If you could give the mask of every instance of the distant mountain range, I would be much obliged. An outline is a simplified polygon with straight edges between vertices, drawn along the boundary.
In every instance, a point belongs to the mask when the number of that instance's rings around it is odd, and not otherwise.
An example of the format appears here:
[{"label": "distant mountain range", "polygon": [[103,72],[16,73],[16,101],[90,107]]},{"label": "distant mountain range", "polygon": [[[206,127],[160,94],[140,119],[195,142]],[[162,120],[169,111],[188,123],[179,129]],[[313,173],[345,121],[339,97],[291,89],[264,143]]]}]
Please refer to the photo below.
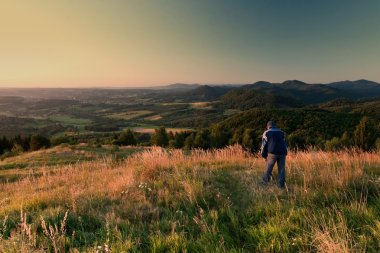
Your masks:
[{"label": "distant mountain range", "polygon": [[149,103],[172,102],[213,102],[225,108],[238,109],[248,109],[254,107],[272,107],[291,108],[324,103],[339,99],[346,99],[353,101],[364,99],[373,99],[380,98],[380,84],[369,80],[345,81],[335,82],[324,84],[311,84],[296,80],[288,80],[281,83],[274,83],[263,81],[243,85],[239,84],[207,85],[177,83],[165,86],[155,87],[133,88],[115,88],[111,89],[107,88],[87,89],[83,88],[79,89],[70,88],[60,89],[51,88],[29,89],[22,89],[0,88],[0,94],[3,96],[17,96],[31,98],[41,98],[68,99],[86,101],[101,101],[107,103],[123,103],[126,101],[130,103],[135,102]]},{"label": "distant mountain range", "polygon": [[167,86],[170,91],[173,86],[176,91],[171,94],[174,98],[189,101],[211,101],[220,100],[225,107],[244,109],[260,106],[300,107],[305,105],[316,104],[343,98],[353,100],[372,98],[380,97],[380,84],[372,81],[364,80],[335,82],[326,84],[311,84],[296,80],[288,80],[281,83],[274,83],[262,81],[240,86],[228,85],[221,86],[217,85],[193,85],[179,84]]}]

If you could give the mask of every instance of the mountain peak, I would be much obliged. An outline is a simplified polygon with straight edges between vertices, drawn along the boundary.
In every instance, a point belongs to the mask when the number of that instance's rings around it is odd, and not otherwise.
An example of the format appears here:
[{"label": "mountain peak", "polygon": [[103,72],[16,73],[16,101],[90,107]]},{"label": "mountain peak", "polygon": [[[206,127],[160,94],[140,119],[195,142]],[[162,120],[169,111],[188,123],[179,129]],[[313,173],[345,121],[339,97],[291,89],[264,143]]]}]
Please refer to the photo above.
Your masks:
[{"label": "mountain peak", "polygon": [[252,84],[253,85],[270,85],[273,84],[267,81],[258,81]]},{"label": "mountain peak", "polygon": [[305,85],[306,85],[308,84],[299,80],[287,80],[282,83],[283,84],[285,85],[290,84]]},{"label": "mountain peak", "polygon": [[175,83],[173,84],[168,85],[165,87],[170,88],[195,88],[200,86],[200,84],[193,84],[179,83]]}]

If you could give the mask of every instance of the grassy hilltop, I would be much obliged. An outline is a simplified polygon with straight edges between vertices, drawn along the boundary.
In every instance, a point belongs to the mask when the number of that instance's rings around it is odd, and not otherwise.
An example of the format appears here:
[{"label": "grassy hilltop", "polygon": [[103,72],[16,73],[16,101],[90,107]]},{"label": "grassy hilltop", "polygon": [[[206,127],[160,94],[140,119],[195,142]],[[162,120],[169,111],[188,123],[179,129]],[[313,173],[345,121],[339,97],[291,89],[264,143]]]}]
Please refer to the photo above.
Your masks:
[{"label": "grassy hilltop", "polygon": [[[126,158],[116,159],[114,154],[107,156],[94,156],[76,163],[64,162],[56,166],[40,163],[37,170],[28,162],[31,157],[52,156],[52,150],[39,151],[13,162],[24,163],[23,168],[2,168],[0,172],[13,174],[28,171],[15,179],[3,181],[0,185],[0,252],[207,252],[297,252],[301,251],[328,252],[379,252],[380,245],[380,154],[348,150],[334,153],[318,151],[290,153],[287,162],[287,190],[279,190],[274,183],[266,187],[260,185],[264,164],[263,160],[247,153],[238,145],[223,149],[210,151],[195,150],[189,153],[179,150],[150,149],[132,154]],[[55,158],[64,153],[69,157],[70,151],[68,147],[57,147],[53,153]],[[79,147],[71,149],[72,154],[78,154]],[[97,153],[91,150],[81,152],[88,155]]]}]

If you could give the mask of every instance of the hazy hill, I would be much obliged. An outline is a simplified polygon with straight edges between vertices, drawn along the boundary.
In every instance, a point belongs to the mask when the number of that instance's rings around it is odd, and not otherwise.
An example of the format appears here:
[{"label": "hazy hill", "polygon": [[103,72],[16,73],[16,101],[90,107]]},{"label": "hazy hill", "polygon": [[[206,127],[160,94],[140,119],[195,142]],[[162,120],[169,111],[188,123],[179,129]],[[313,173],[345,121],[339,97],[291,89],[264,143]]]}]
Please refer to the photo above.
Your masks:
[{"label": "hazy hill", "polygon": [[243,88],[250,89],[260,92],[260,93],[271,94],[286,96],[290,98],[302,101],[307,104],[318,103],[330,100],[339,97],[346,96],[342,91],[326,85],[320,84],[309,84],[296,80],[289,80],[282,83],[275,83],[259,82],[243,86]]},{"label": "hazy hill", "polygon": [[380,97],[380,84],[372,81],[361,79],[362,80],[352,81],[346,81],[334,82],[326,85],[330,87],[334,88],[338,90],[347,92],[349,97],[356,98],[363,98],[376,97]]},{"label": "hazy hill", "polygon": [[[263,96],[261,100],[269,101],[272,100],[277,101],[279,96],[287,99],[285,106],[292,107],[300,102],[304,104],[309,104],[322,103],[339,98],[347,98],[355,100],[359,99],[368,98],[380,97],[380,84],[372,81],[364,80],[335,82],[327,84],[310,84],[297,80],[289,80],[281,83],[274,83],[262,81],[244,85],[208,85],[175,83],[166,86],[138,88],[83,88],[79,89],[71,88],[20,88],[16,89],[4,88],[0,88],[0,92],[1,96],[17,96],[27,98],[50,99],[66,99],[90,102],[115,103],[138,103],[140,98],[145,101],[158,102],[172,102],[170,101],[186,102],[209,101],[218,100],[230,91],[238,90],[245,100],[257,100],[257,93],[271,95],[277,96],[273,98]],[[231,98],[238,93],[235,92],[231,94]],[[256,91],[258,93],[249,92],[248,90]],[[242,90],[248,94],[243,95]],[[240,99],[235,102],[238,104]]]},{"label": "hazy hill", "polygon": [[[309,84],[296,80],[291,80],[279,84],[262,81],[241,86],[220,86],[200,85],[194,88],[188,89],[193,85],[177,84],[167,86],[167,91],[171,94],[163,94],[155,93],[155,99],[161,98],[163,100],[200,101],[211,101],[221,99],[221,103],[225,103],[226,108],[248,109],[254,107],[270,107],[274,106],[287,107],[298,107],[304,104],[318,103],[328,101],[340,97],[344,95],[341,90],[321,84]],[[177,89],[180,87],[185,89]]]},{"label": "hazy hill", "polygon": [[[172,84],[165,86],[159,88],[168,89],[185,90],[191,90],[199,87],[200,86],[202,85],[198,84],[192,84],[178,83],[174,83],[176,84]],[[152,89],[154,89],[153,87]]]},{"label": "hazy hill", "polygon": [[268,108],[273,107],[280,108],[284,108],[301,107],[303,103],[299,100],[292,97],[288,95],[272,94],[261,93],[255,90],[243,88],[232,90],[223,96],[222,96],[218,105],[223,108],[232,109],[237,109],[242,110],[251,109],[255,107],[264,107]]},{"label": "hazy hill", "polygon": [[[198,102],[213,101],[218,99],[229,91],[235,87],[231,86],[216,86],[202,85],[198,85],[196,88],[188,89],[168,88],[170,89],[152,91],[150,94],[146,94],[146,98],[156,102]],[[178,87],[177,85],[173,87]]]},{"label": "hazy hill", "polygon": [[348,80],[344,81],[335,82],[327,84],[328,86],[341,89],[365,89],[371,89],[375,88],[376,89],[380,89],[380,84],[375,82],[363,79],[359,79],[361,80],[352,81]]},{"label": "hazy hill", "polygon": [[273,83],[261,81],[235,88],[226,94],[221,99],[222,107],[238,109],[248,109],[256,107],[278,107],[282,108],[299,107],[306,105],[317,104],[339,99],[351,99],[355,100],[369,98],[380,97],[380,84],[370,81],[365,80],[351,81],[345,81],[327,84],[310,84],[297,80],[290,80],[280,83]]},{"label": "hazy hill", "polygon": [[347,99],[337,99],[319,105],[318,107],[322,109],[331,111],[336,112],[346,112],[355,113],[363,115],[369,116],[376,119],[380,119],[380,100],[378,99],[373,99],[354,101]]},{"label": "hazy hill", "polygon": [[204,85],[199,87],[184,94],[184,96],[188,97],[188,99],[193,100],[206,101],[215,100],[219,98],[234,88],[230,86],[214,86]]}]

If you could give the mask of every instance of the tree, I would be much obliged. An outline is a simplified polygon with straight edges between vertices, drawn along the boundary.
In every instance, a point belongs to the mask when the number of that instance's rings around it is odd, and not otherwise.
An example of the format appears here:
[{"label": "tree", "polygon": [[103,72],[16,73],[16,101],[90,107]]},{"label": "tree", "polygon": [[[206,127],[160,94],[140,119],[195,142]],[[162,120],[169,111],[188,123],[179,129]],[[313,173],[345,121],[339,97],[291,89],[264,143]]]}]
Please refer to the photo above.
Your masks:
[{"label": "tree", "polygon": [[329,151],[335,151],[339,150],[343,147],[342,144],[341,139],[338,138],[338,137],[334,137],[330,140],[326,141],[325,145],[325,149]]},{"label": "tree", "polygon": [[210,141],[211,147],[216,148],[220,148],[226,146],[228,143],[228,134],[223,128],[218,125],[214,125],[216,126],[211,127],[210,134]]},{"label": "tree", "polygon": [[299,149],[303,150],[306,149],[307,143],[307,139],[306,141],[305,135],[307,135],[306,131],[302,130],[298,130],[288,135],[287,138],[288,145],[293,149]]},{"label": "tree", "polygon": [[166,147],[168,145],[169,139],[168,135],[166,131],[165,127],[161,127],[157,129],[155,129],[155,133],[152,138],[152,144],[157,146]]},{"label": "tree", "polygon": [[38,150],[42,148],[46,148],[50,147],[50,140],[47,138],[41,135],[33,135],[30,140],[30,149],[33,151]]},{"label": "tree", "polygon": [[169,141],[172,140],[176,139],[175,138],[175,133],[174,135],[173,131],[169,131],[168,134]]},{"label": "tree", "polygon": [[206,149],[210,148],[210,144],[209,133],[207,130],[198,130],[194,138],[194,140],[193,147],[196,148]]},{"label": "tree", "polygon": [[232,137],[229,141],[229,144],[233,145],[234,144],[241,144],[242,140],[242,129],[240,128],[236,130],[233,133]]},{"label": "tree", "polygon": [[11,151],[13,154],[20,154],[24,152],[24,151],[23,147],[19,144],[18,143],[14,143]]},{"label": "tree", "polygon": [[176,140],[174,139],[170,139],[168,143],[169,148],[174,148],[175,150],[176,146]]},{"label": "tree", "polygon": [[246,149],[252,151],[254,151],[254,144],[255,134],[253,130],[254,129],[245,129],[242,138],[242,146]]},{"label": "tree", "polygon": [[0,155],[4,153],[4,146],[3,141],[4,140],[0,139]]},{"label": "tree", "polygon": [[117,140],[117,143],[120,145],[131,145],[133,146],[137,144],[137,142],[133,132],[131,129],[126,129],[128,130],[123,131],[120,135]]},{"label": "tree", "polygon": [[73,140],[66,135],[61,136],[57,137],[51,139],[51,144],[54,146],[56,146],[64,143],[73,144],[75,143],[74,140]]},{"label": "tree", "polygon": [[4,152],[6,151],[10,151],[12,147],[12,144],[10,140],[9,140],[4,136],[2,139],[2,147]]},{"label": "tree", "polygon": [[375,126],[371,120],[367,117],[366,116],[361,119],[354,132],[354,141],[355,145],[361,149],[366,150],[368,150],[373,149],[376,141],[377,134]]},{"label": "tree", "polygon": [[380,150],[380,138],[377,138],[376,143],[376,148],[379,152]]},{"label": "tree", "polygon": [[345,131],[342,136],[341,138],[337,137],[333,137],[332,139],[326,141],[324,147],[327,150],[332,151],[336,151],[344,148],[348,148],[352,146],[352,139],[347,131]]},{"label": "tree", "polygon": [[30,136],[26,136],[17,135],[11,140],[12,144],[12,149],[14,149],[14,146],[16,145],[19,147],[15,149],[19,150],[17,151],[19,152],[28,151],[30,148]]},{"label": "tree", "polygon": [[346,131],[345,131],[342,136],[340,140],[341,142],[342,147],[345,148],[352,147],[353,143],[352,137],[350,137],[349,133]]},{"label": "tree", "polygon": [[184,142],[184,147],[185,149],[190,150],[193,146],[195,137],[195,133],[192,133],[188,136],[187,136]]},{"label": "tree", "polygon": [[135,133],[135,137],[138,144],[138,145],[147,146],[151,145],[151,134],[147,133]]},{"label": "tree", "polygon": [[178,148],[175,146],[177,146],[175,134],[171,131],[169,131],[168,136],[169,140],[168,142],[168,146],[171,148]]},{"label": "tree", "polygon": [[174,135],[173,135],[172,139],[169,140],[169,147],[174,148],[183,148],[185,143],[185,139],[190,135],[191,135],[191,132],[186,131],[184,132],[178,132]]}]

